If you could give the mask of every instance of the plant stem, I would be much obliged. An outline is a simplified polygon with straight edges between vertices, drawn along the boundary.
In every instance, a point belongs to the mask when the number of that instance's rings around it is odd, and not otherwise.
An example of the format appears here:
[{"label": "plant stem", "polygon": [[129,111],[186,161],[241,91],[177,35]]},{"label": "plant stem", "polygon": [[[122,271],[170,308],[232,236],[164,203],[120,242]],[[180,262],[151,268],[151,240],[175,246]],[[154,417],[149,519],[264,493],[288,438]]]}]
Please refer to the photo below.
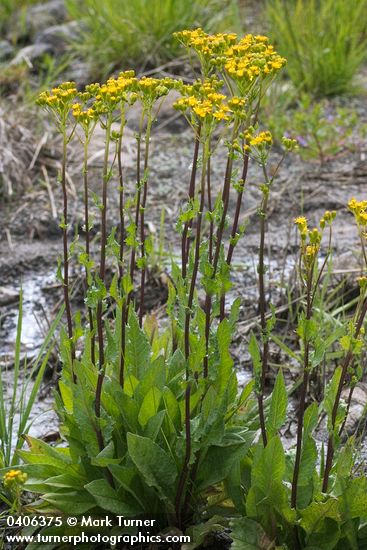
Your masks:
[{"label": "plant stem", "polygon": [[[143,120],[144,114],[144,110],[140,122],[139,132],[136,138],[137,140],[137,151],[136,170],[137,192],[136,196],[135,219],[134,221],[136,233],[137,232],[139,223],[139,217],[141,190],[141,170],[140,166],[141,162],[141,141]],[[131,249],[130,264],[130,275],[131,283],[133,283],[135,267],[136,248],[134,244]],[[128,293],[127,300],[127,309],[131,299],[131,292]]]},{"label": "plant stem", "polygon": [[143,194],[140,209],[140,228],[141,250],[142,267],[141,274],[140,297],[139,324],[142,328],[142,324],[144,312],[145,284],[146,267],[145,232],[145,212],[147,195],[148,181],[148,172],[149,150],[150,138],[152,121],[151,112],[148,116],[145,138],[144,170],[144,177]]},{"label": "plant stem", "polygon": [[[304,416],[309,374],[309,360],[310,342],[308,338],[304,338],[304,355],[303,378],[301,389],[300,400],[298,412],[297,439],[296,448],[296,456],[292,483],[291,504],[292,508],[296,508],[297,502],[298,481],[300,468],[302,447],[303,425]],[[308,322],[311,318],[312,308],[312,287],[314,263],[309,270],[307,280],[306,299],[307,303],[306,310],[306,319]]]},{"label": "plant stem", "polygon": [[[233,156],[230,150],[228,154],[222,193],[222,197],[223,209],[221,219],[217,229],[214,259],[212,250],[213,246],[213,222],[211,222],[210,230],[209,251],[209,259],[213,266],[213,271],[212,278],[214,279],[217,271],[225,224],[227,214],[228,210],[231,178],[233,166]],[[208,375],[208,353],[209,347],[210,325],[212,298],[208,293],[206,293],[204,310],[205,312],[205,331],[206,353],[203,362],[203,376],[205,379]],[[232,137],[232,144],[234,141],[238,132],[238,124],[235,124]],[[208,184],[208,194],[211,203],[210,182],[210,177],[209,175]],[[210,165],[208,161],[208,168]]]},{"label": "plant stem", "polygon": [[[88,180],[88,148],[89,144],[90,136],[86,134],[84,144],[83,174],[84,180],[84,197],[85,219],[85,243],[87,259],[87,262],[89,262],[90,256],[90,238],[89,215],[89,203]],[[91,335],[91,361],[94,366],[95,364],[95,339],[94,330],[93,313],[92,308],[88,307],[88,311],[89,323]],[[88,276],[89,278],[88,266],[86,266],[85,271],[85,286],[88,290]]]},{"label": "plant stem", "polygon": [[[209,355],[210,320],[211,322],[211,309],[212,299],[210,294],[206,293],[205,304],[204,308],[205,314],[205,332],[206,352],[204,357],[203,366],[203,375],[205,379],[208,375]],[[208,209],[211,215],[212,213],[211,181],[210,157],[208,158],[207,175],[207,182],[208,204]],[[212,263],[213,257],[213,240],[214,224],[212,216],[210,220],[209,239],[209,247],[208,254],[209,262]]]},{"label": "plant stem", "polygon": [[119,258],[119,277],[121,281],[123,274],[124,250],[125,224],[124,215],[124,181],[123,176],[122,153],[122,146],[123,134],[125,123],[125,118],[124,109],[122,106],[121,111],[121,119],[120,132],[118,142],[117,156],[118,166],[119,188],[119,211],[120,219]]},{"label": "plant stem", "polygon": [[[121,122],[117,153],[119,180],[119,203],[120,225],[120,233],[119,266],[119,273],[120,285],[122,281],[124,270],[124,248],[125,228],[124,207],[125,209],[124,200],[124,185],[122,159],[122,146],[123,132],[125,124],[125,116],[124,107],[121,107]],[[126,298],[121,291],[122,306],[121,307],[121,331],[120,335],[121,339],[120,359],[119,368],[119,381],[122,389],[124,385],[125,348],[126,334]]]},{"label": "plant stem", "polygon": [[[239,217],[241,209],[244,190],[245,183],[246,183],[248,168],[249,160],[249,156],[247,152],[245,152],[242,175],[242,179],[241,190],[238,192],[237,199],[235,214],[232,227],[230,241],[226,261],[229,267],[231,264],[234,250],[236,245],[235,240],[237,233],[239,221]],[[221,296],[220,303],[220,320],[223,320],[225,316],[225,294]]]},{"label": "plant stem", "polygon": [[[106,252],[107,234],[106,220],[107,210],[107,188],[109,177],[108,161],[109,157],[109,150],[112,118],[109,114],[106,124],[106,136],[104,160],[103,173],[102,202],[101,221],[101,240],[100,263],[99,276],[102,283],[105,283]],[[96,418],[99,419],[101,414],[101,398],[103,382],[105,374],[104,353],[103,322],[103,302],[100,298],[97,305],[97,323],[99,354],[99,369],[97,381],[95,407]],[[103,450],[104,444],[101,428],[97,424],[97,438],[100,450]]]},{"label": "plant stem", "polygon": [[[265,284],[265,267],[264,263],[265,245],[265,229],[269,191],[269,188],[263,195],[262,203],[260,209],[260,234],[259,257],[258,271],[259,281],[259,307],[263,346],[262,353],[262,367],[260,391],[257,396],[259,412],[261,431],[264,446],[267,446],[267,439],[263,399],[265,384],[265,379],[268,368],[268,364],[269,344],[266,332],[266,307]],[[267,176],[265,181],[268,181]]]},{"label": "plant stem", "polygon": [[62,226],[63,238],[63,291],[67,321],[68,335],[71,347],[72,371],[73,380],[76,382],[76,377],[74,369],[75,350],[73,340],[73,333],[72,316],[69,292],[69,266],[68,243],[68,238],[67,234],[68,230],[68,201],[66,183],[66,171],[67,149],[67,138],[66,131],[64,128],[63,133],[63,142],[62,165],[61,181],[63,197],[63,222]]},{"label": "plant stem", "polygon": [[176,516],[176,520],[178,528],[181,529],[182,525],[182,516],[181,503],[183,495],[187,477],[189,472],[189,466],[191,454],[191,437],[190,414],[190,405],[191,383],[188,381],[185,394],[185,456],[183,465],[181,473],[178,484],[175,501]]},{"label": "plant stem", "polygon": [[201,177],[200,200],[200,204],[197,219],[194,262],[193,271],[191,275],[189,294],[185,317],[184,346],[186,361],[186,374],[187,380],[189,375],[188,368],[188,359],[190,351],[189,334],[190,336],[190,323],[191,311],[199,264],[200,255],[201,233],[202,218],[204,207],[207,160],[209,155],[209,144],[208,139],[205,139],[204,144],[203,163]]},{"label": "plant stem", "polygon": [[[334,440],[333,433],[335,429],[336,420],[341,396],[348,369],[354,357],[354,352],[350,349],[347,354],[343,363],[342,370],[333,407],[331,420],[332,428],[328,441],[327,455],[325,465],[322,491],[327,492],[330,473],[332,468],[334,453]],[[359,335],[362,328],[367,311],[367,299],[365,299],[355,329],[354,338],[358,338]]]},{"label": "plant stem", "polygon": [[[222,241],[223,233],[225,225],[226,218],[228,210],[231,178],[232,177],[233,161],[233,156],[232,151],[228,151],[227,161],[224,182],[223,186],[222,195],[223,209],[221,219],[218,228],[216,238],[216,242],[215,253],[213,262],[214,272],[214,276],[217,269],[220,253]],[[233,131],[232,139],[231,144],[235,141],[238,131],[238,124],[235,124]]]},{"label": "plant stem", "polygon": [[[189,251],[189,246],[188,233],[192,225],[192,220],[185,222],[183,231],[182,235],[181,250],[182,274],[182,278],[185,279],[187,272],[187,266]],[[201,126],[198,126],[197,134],[195,138],[195,142],[193,159],[190,182],[189,191],[189,200],[192,201],[195,195],[195,186],[197,167],[198,157],[200,144],[200,140]]]}]

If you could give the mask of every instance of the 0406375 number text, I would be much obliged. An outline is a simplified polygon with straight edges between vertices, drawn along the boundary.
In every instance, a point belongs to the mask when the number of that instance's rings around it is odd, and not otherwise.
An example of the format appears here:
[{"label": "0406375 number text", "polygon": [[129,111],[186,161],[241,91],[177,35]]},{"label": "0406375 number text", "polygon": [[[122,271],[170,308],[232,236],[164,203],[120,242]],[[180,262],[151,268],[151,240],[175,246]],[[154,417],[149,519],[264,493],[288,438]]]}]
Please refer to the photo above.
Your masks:
[{"label": "0406375 number text", "polygon": [[22,516],[8,516],[6,520],[8,527],[27,527],[31,526],[36,527],[44,527],[53,525],[59,527],[57,526],[62,526],[63,522],[62,517],[58,516],[29,516],[26,515]]}]

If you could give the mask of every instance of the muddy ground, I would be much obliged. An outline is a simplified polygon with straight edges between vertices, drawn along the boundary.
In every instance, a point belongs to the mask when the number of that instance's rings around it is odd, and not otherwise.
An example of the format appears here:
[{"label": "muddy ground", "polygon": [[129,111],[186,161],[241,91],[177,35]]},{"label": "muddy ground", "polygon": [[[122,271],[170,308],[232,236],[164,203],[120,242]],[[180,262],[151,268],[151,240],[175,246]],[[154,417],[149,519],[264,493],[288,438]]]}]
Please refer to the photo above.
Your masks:
[{"label": "muddy ground", "polygon": [[[24,313],[22,339],[22,351],[30,358],[37,353],[47,326],[62,301],[61,290],[56,278],[56,261],[61,252],[61,237],[58,225],[62,209],[61,191],[57,181],[57,171],[60,165],[60,148],[45,120],[48,136],[35,162],[36,174],[33,185],[0,205],[0,307],[1,331],[0,362],[10,391],[19,291],[22,285],[24,297]],[[303,162],[295,153],[286,159],[273,187],[267,233],[268,295],[280,315],[287,318],[287,302],[289,296],[296,297],[295,267],[298,247],[293,218],[303,212],[312,223],[317,223],[325,210],[336,210],[338,214],[333,237],[334,260],[331,285],[346,280],[351,290],[356,288],[355,279],[360,271],[358,240],[351,215],[346,208],[347,201],[354,196],[360,199],[367,197],[367,157],[362,149],[347,151],[322,166],[317,161]],[[165,250],[176,254],[178,241],[175,225],[180,208],[185,200],[190,176],[193,148],[192,134],[183,121],[167,109],[162,112],[153,133],[148,201],[147,226],[159,240],[161,211],[165,210]],[[242,298],[241,316],[232,350],[241,383],[245,383],[251,375],[246,343],[247,334],[258,323],[256,270],[259,236],[259,222],[257,211],[259,200],[258,185],[262,180],[259,168],[253,161],[250,166],[241,220],[247,223],[246,233],[238,245],[234,256],[233,287],[228,296],[228,302],[238,295]],[[38,403],[33,413],[34,421],[30,433],[39,437],[57,437],[57,420],[53,411],[51,391],[56,377],[50,368]],[[70,227],[81,227],[83,222],[81,171],[81,150],[77,143],[71,146],[68,173],[70,205]],[[124,154],[125,176],[128,188],[133,185],[136,152],[135,129],[132,123],[127,128]],[[96,193],[100,189],[103,148],[103,135],[99,131],[91,151],[90,186]],[[150,299],[151,309],[162,317],[162,289],[158,274],[168,266],[168,256],[158,259],[151,272],[153,283]],[[212,186],[220,190],[224,170],[223,151],[219,150],[212,159]],[[108,218],[110,227],[118,221],[118,191],[115,179],[110,182]],[[276,346],[272,345],[272,363],[286,365],[290,383],[297,377],[294,366]],[[367,397],[363,383],[352,411],[353,421],[349,427],[353,431]],[[291,420],[285,431],[289,446],[293,441],[295,427]],[[269,170],[278,162],[280,151],[275,147]],[[94,209],[96,231],[99,226],[98,210]],[[229,219],[234,215],[234,196],[230,206]],[[359,100],[358,110],[364,113],[364,100]],[[72,280],[78,281],[79,271],[73,271]],[[73,307],[81,306],[76,297]],[[320,440],[325,436],[320,429]],[[288,328],[293,335],[293,326]]]}]

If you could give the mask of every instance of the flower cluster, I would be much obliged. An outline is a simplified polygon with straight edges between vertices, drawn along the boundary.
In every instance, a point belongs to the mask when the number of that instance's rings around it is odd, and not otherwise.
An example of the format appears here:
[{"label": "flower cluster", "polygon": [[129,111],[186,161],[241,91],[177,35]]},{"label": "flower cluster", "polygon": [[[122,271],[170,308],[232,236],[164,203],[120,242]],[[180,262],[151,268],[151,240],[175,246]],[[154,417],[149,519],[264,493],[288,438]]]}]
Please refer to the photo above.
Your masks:
[{"label": "flower cluster", "polygon": [[249,34],[238,40],[237,34],[232,33],[228,34],[222,33],[210,35],[200,28],[193,30],[187,30],[174,34],[187,49],[195,51],[201,62],[204,75],[216,68],[227,73],[230,78],[237,83],[242,90],[257,79],[273,75],[285,65],[286,60],[276,52],[266,36]]},{"label": "flower cluster", "polygon": [[64,125],[66,122],[72,105],[78,93],[77,89],[74,82],[64,82],[57,87],[52,89],[51,91],[45,91],[40,94],[37,100],[37,104],[41,106],[53,114],[56,118],[59,124]]},{"label": "flower cluster", "polygon": [[[231,119],[232,110],[229,106],[226,96],[218,91],[222,84],[218,79],[213,78],[203,81],[205,82],[197,81],[191,85],[180,85],[180,91],[182,95],[174,104],[174,108],[184,113],[190,111],[198,120],[217,121],[227,121]],[[239,101],[236,108],[240,109],[244,105],[238,97]]]},{"label": "flower cluster", "polygon": [[177,81],[171,78],[165,78],[161,79],[150,77],[143,76],[137,83],[137,95],[142,103],[146,108],[150,108],[157,100],[167,95],[170,90],[177,86]]},{"label": "flower cluster", "polygon": [[158,99],[168,94],[169,90],[176,86],[176,81],[170,78],[158,79],[144,76],[140,79],[136,78],[134,70],[121,72],[117,78],[111,78],[102,84],[95,83],[87,85],[83,91],[78,92],[73,82],[64,82],[58,87],[41,93],[38,98],[37,103],[48,110],[51,110],[59,122],[66,124],[70,112],[74,119],[78,123],[86,130],[101,116],[112,112],[118,108],[122,108],[126,105],[132,105],[136,100],[140,100],[145,108],[150,109]]},{"label": "flower cluster", "polygon": [[348,207],[353,214],[354,214],[358,226],[361,226],[366,227],[367,225],[367,200],[362,201],[358,201],[354,198],[352,198],[348,203]]},{"label": "flower cluster", "polygon": [[272,134],[268,131],[262,131],[255,135],[255,131],[253,127],[250,127],[246,133],[245,136],[246,143],[245,150],[248,151],[252,148],[258,149],[259,151],[267,148],[271,147],[273,141]]},{"label": "flower cluster", "polygon": [[233,33],[219,33],[212,35],[206,33],[200,28],[192,30],[184,30],[173,34],[186,48],[194,50],[202,61],[209,61],[217,56],[222,54],[231,46],[236,43],[237,38],[237,34]]},{"label": "flower cluster", "polygon": [[134,71],[124,71],[126,72],[121,72],[117,78],[111,78],[105,83],[100,86],[98,84],[93,87],[88,89],[87,92],[91,93],[95,100],[94,107],[95,111],[101,114],[110,112],[116,108],[119,104],[128,103],[130,104],[134,102],[136,98],[136,92],[137,80]]},{"label": "flower cluster", "polygon": [[305,267],[309,267],[313,265],[315,259],[319,251],[322,237],[322,232],[320,232],[318,228],[308,229],[307,219],[303,216],[300,216],[296,218],[295,217],[294,222],[297,226],[300,234],[301,240],[301,253]]},{"label": "flower cluster", "polygon": [[283,136],[282,139],[282,143],[286,151],[290,152],[296,150],[298,147],[298,143],[296,139],[288,138],[287,136]]},{"label": "flower cluster", "polygon": [[225,53],[225,59],[223,59],[224,67],[229,76],[236,81],[246,81],[250,82],[259,77],[264,77],[275,74],[286,64],[286,60],[277,53],[272,45],[270,45],[267,37],[259,35],[255,36],[250,34],[244,37],[236,44],[230,47]]},{"label": "flower cluster", "polygon": [[74,82],[64,82],[57,87],[52,89],[51,91],[45,91],[40,94],[37,103],[42,106],[46,106],[52,108],[58,108],[62,106],[70,106],[78,93]]},{"label": "flower cluster", "polygon": [[9,488],[11,488],[15,486],[23,485],[27,479],[27,474],[22,472],[19,470],[10,470],[4,475],[3,479],[3,483],[4,487]]},{"label": "flower cluster", "polygon": [[320,220],[320,225],[321,229],[324,229],[326,225],[329,225],[330,226],[334,220],[336,216],[336,211],[325,211],[324,215]]},{"label": "flower cluster", "polygon": [[96,120],[98,116],[98,112],[92,107],[83,110],[81,103],[74,103],[72,106],[72,114],[76,121],[80,123],[84,127],[88,127],[92,121]]}]

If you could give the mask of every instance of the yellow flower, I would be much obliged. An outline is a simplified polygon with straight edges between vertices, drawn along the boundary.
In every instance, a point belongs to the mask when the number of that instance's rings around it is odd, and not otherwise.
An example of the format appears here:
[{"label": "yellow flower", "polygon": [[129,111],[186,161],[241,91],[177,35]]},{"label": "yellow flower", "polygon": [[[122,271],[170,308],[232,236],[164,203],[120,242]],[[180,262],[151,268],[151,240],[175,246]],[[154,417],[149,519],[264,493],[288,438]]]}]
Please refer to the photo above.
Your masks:
[{"label": "yellow flower", "polygon": [[257,134],[253,134],[253,128],[245,134],[245,138],[247,142],[247,146],[250,146],[261,150],[272,145],[272,134],[268,131],[263,131]]},{"label": "yellow flower", "polygon": [[4,475],[3,480],[3,485],[8,488],[14,485],[20,485],[24,484],[27,479],[27,474],[22,472],[21,470],[16,470],[14,469],[9,471]]},{"label": "yellow flower", "polygon": [[358,201],[354,198],[352,198],[348,203],[348,207],[354,215],[356,221],[358,225],[365,226],[367,225],[367,211],[366,213],[367,206],[367,202],[366,200],[362,201]]},{"label": "yellow flower", "polygon": [[302,216],[301,216],[294,218],[294,222],[298,227],[302,228],[307,226],[307,221],[306,217]]},{"label": "yellow flower", "polygon": [[317,255],[319,248],[317,245],[313,244],[311,245],[307,245],[305,250],[305,254],[307,258],[312,259]]}]

